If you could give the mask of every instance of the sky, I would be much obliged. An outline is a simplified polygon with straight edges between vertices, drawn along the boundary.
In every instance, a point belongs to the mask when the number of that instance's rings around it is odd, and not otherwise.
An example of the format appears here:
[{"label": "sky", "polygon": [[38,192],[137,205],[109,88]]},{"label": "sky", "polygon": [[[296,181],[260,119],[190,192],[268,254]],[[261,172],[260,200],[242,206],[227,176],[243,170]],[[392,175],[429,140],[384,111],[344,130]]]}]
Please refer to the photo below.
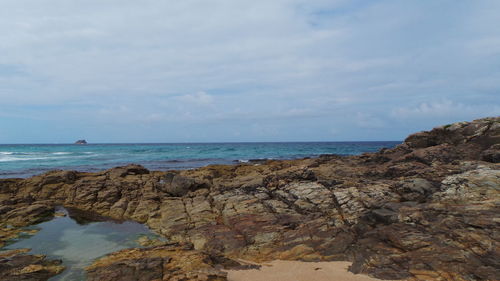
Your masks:
[{"label": "sky", "polygon": [[454,122],[500,115],[500,1],[496,0],[255,0],[251,1],[229,0],[181,1],[159,0],[1,0],[0,17],[0,143],[70,143],[81,138],[93,143],[134,142],[233,142],[256,141],[343,141],[402,140],[411,133]]}]

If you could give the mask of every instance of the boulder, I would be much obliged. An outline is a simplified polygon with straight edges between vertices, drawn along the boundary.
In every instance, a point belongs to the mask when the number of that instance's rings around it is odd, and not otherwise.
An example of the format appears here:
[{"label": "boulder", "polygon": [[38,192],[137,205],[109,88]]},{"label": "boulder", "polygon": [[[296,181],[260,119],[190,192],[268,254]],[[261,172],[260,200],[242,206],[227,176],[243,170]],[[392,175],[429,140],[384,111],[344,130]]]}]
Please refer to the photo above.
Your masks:
[{"label": "boulder", "polygon": [[126,166],[118,167],[114,168],[108,171],[109,175],[113,178],[122,177],[124,177],[128,175],[140,175],[149,174],[150,172],[149,170],[140,165],[132,164],[130,164]]},{"label": "boulder", "polygon": [[186,194],[192,189],[196,186],[195,181],[192,179],[178,174],[173,176],[169,186],[168,184],[165,191],[174,196],[182,196]]}]

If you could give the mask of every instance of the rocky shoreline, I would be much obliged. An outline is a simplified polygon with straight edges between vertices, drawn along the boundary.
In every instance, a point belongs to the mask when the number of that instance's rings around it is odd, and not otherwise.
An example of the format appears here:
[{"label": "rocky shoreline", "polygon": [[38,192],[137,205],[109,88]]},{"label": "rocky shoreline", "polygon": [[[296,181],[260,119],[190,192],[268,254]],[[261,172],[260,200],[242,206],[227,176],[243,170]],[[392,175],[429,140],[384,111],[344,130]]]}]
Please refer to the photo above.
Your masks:
[{"label": "rocky shoreline", "polygon": [[[230,165],[213,165],[193,170],[161,172],[148,170],[138,165],[119,167],[97,173],[86,173],[71,171],[55,171],[25,179],[0,179],[0,245],[16,236],[23,227],[53,218],[56,205],[76,209],[119,220],[133,220],[144,224],[168,239],[169,243],[150,247],[122,250],[101,259],[88,268],[88,280],[227,280],[227,274],[220,269],[245,267],[236,260],[267,261],[277,259],[311,261],[352,261],[351,271],[383,279],[434,280],[495,280],[500,278],[500,163],[500,116],[447,125],[411,135],[398,147],[358,156],[344,156],[326,155],[319,158]],[[45,280],[61,271],[60,261],[50,261],[42,256],[27,255],[24,251],[2,251],[0,255],[0,280]]]}]

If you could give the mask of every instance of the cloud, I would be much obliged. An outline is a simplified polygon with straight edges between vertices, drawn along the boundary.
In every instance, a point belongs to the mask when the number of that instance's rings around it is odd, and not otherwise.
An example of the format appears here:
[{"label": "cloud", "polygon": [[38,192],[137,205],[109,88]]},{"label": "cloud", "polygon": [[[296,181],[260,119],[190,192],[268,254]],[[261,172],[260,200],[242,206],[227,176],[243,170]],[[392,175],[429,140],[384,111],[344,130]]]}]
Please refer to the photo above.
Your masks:
[{"label": "cloud", "polygon": [[381,119],[377,117],[370,114],[359,112],[357,112],[355,117],[356,123],[360,128],[371,129],[377,129],[386,127],[386,123]]},{"label": "cloud", "polygon": [[[249,2],[222,0],[208,2],[191,0],[182,1],[82,0],[70,1],[4,0],[0,12],[0,130],[11,132],[0,137],[0,142],[15,142],[21,139],[38,139],[30,128],[46,134],[43,139],[51,140],[51,128],[57,128],[71,142],[73,127],[87,128],[97,141],[130,140],[130,126],[146,141],[188,141],[199,132],[205,136],[198,141],[227,140],[254,140],[251,129],[257,121],[260,134],[266,141],[266,131],[273,140],[309,139],[314,140],[332,140],[330,131],[336,131],[336,139],[404,138],[410,129],[432,127],[438,122],[468,119],[483,114],[498,114],[500,83],[500,46],[499,41],[500,1],[411,1],[283,0],[270,1],[258,0]],[[359,133],[361,127],[379,130],[379,136]]]},{"label": "cloud", "polygon": [[198,105],[202,105],[204,106],[212,104],[214,101],[214,97],[210,95],[205,92],[201,91],[194,94],[190,94],[184,95],[177,97],[177,100],[186,103]]},{"label": "cloud", "polygon": [[484,116],[497,116],[500,112],[500,105],[467,105],[447,100],[440,101],[434,101],[421,103],[414,107],[398,107],[391,112],[391,116],[398,118],[425,118],[448,117],[453,117],[458,118],[465,117],[472,118]]}]

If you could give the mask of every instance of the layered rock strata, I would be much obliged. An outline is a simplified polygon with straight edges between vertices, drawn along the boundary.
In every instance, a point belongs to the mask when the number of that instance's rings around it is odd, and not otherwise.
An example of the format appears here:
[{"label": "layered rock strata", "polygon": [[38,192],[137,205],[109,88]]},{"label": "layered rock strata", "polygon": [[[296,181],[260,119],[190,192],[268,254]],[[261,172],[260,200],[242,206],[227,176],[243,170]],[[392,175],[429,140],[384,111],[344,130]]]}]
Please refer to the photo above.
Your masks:
[{"label": "layered rock strata", "polygon": [[[89,270],[89,280],[98,280],[106,271],[107,280],[120,280],[123,272],[136,277],[126,280],[224,280],[225,276],[211,257],[262,261],[276,259],[312,261],[346,260],[352,262],[351,271],[385,279],[432,280],[494,280],[500,277],[499,229],[500,193],[500,116],[452,124],[412,135],[396,148],[358,156],[325,155],[318,158],[282,161],[267,161],[261,164],[214,165],[192,170],[160,172],[150,171],[136,164],[96,173],[84,173],[72,171],[56,171],[26,179],[0,180],[0,231],[30,225],[52,217],[56,205],[88,211],[119,220],[132,220],[143,223],[172,242],[191,247],[162,246],[122,251],[96,262]],[[197,267],[206,269],[206,275],[194,269],[175,257],[197,255]],[[146,272],[156,272],[148,278]],[[0,255],[0,273],[3,267]]]}]

